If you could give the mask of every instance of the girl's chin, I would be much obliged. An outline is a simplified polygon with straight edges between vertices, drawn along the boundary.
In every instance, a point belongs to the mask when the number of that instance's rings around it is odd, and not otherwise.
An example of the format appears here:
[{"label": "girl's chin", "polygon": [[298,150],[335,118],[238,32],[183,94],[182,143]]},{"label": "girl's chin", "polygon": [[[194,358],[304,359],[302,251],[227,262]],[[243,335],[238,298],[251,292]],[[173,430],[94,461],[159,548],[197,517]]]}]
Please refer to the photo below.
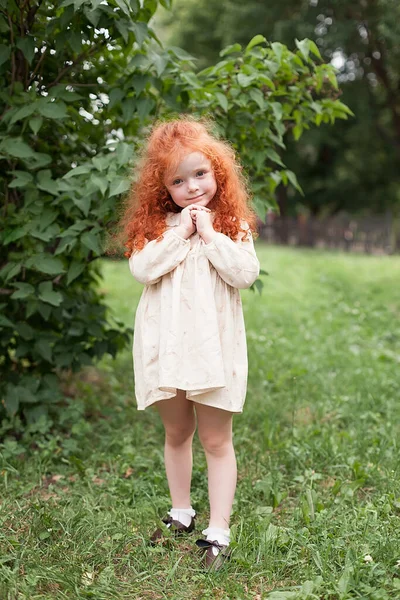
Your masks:
[{"label": "girl's chin", "polygon": [[206,206],[209,202],[209,201],[206,197],[202,197],[197,200],[194,200],[193,203],[194,204],[201,206]]}]

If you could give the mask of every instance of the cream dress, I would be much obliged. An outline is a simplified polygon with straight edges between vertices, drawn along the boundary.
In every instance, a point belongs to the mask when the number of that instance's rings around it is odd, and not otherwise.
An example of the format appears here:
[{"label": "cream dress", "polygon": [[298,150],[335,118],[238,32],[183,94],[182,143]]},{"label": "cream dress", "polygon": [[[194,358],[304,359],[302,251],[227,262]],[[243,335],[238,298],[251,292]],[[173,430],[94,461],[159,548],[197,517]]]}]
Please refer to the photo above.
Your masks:
[{"label": "cream dress", "polygon": [[[140,251],[134,251],[129,260],[130,271],[136,280],[145,285],[136,313],[133,346],[135,389],[138,410],[143,410],[156,402],[174,397],[178,390],[185,390],[187,399],[236,413],[242,412],[246,394],[248,368],[246,338],[241,299],[239,289],[249,288],[259,275],[260,265],[256,255],[250,230],[243,240],[235,242],[222,233],[217,233],[212,242],[207,245],[196,232],[187,241],[174,231],[180,222],[180,213],[168,213],[166,219],[167,229],[160,241],[152,240]],[[249,225],[243,223],[245,230]]]}]

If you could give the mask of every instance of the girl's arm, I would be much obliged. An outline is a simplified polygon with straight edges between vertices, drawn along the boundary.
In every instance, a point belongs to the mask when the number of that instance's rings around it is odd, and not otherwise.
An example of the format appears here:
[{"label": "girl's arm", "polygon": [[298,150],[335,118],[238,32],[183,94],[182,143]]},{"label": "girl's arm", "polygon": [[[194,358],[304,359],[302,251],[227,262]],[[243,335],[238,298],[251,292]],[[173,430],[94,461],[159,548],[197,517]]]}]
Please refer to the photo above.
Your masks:
[{"label": "girl's arm", "polygon": [[180,236],[181,227],[177,233],[176,228],[168,230],[164,233],[161,241],[154,240],[147,242],[142,250],[133,252],[129,260],[129,264],[130,270],[135,279],[141,283],[147,285],[158,283],[163,275],[175,269],[186,257],[190,249],[190,240]]},{"label": "girl's arm", "polygon": [[258,277],[260,270],[260,264],[255,252],[252,235],[246,222],[243,227],[247,229],[247,234],[240,234],[242,237],[235,242],[227,236],[219,232],[215,232],[210,243],[206,243],[204,246],[206,256],[224,281],[233,287],[241,289],[249,288]]}]

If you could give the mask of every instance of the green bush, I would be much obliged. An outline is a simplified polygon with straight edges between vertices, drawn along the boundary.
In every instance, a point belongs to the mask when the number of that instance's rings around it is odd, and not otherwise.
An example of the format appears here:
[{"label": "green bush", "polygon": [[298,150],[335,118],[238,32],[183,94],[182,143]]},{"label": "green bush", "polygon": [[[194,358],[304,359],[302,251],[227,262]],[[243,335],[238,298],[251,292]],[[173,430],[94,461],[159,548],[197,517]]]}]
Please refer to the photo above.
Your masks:
[{"label": "green bush", "polygon": [[0,265],[0,341],[2,352],[0,363],[0,417],[17,415],[29,425],[44,416],[57,414],[61,394],[58,375],[65,370],[75,371],[108,353],[114,356],[129,341],[132,332],[111,316],[102,300],[97,259],[104,254],[104,234],[115,223],[118,199],[130,189],[130,169],[143,127],[155,118],[179,112],[212,113],[220,129],[236,146],[253,180],[256,207],[261,217],[273,202],[273,193],[278,182],[298,186],[295,175],[286,169],[279,155],[285,133],[291,129],[297,139],[305,127],[348,115],[348,109],[335,98],[336,80],[331,66],[315,64],[310,53],[320,60],[313,42],[303,40],[294,54],[278,43],[269,44],[257,35],[243,51],[236,45],[225,50],[221,62],[196,76],[190,56],[178,49],[163,49],[147,24],[158,2],[126,3],[121,0],[105,3],[77,0],[30,5],[3,1],[0,17],[0,152],[3,207],[0,218],[0,239],[3,249]]}]

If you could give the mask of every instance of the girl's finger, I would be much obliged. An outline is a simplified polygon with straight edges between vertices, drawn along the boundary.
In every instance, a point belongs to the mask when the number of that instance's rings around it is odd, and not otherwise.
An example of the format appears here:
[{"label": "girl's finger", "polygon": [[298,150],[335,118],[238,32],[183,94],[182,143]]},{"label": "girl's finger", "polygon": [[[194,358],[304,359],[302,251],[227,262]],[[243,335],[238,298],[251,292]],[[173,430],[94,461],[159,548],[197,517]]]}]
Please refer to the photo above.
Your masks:
[{"label": "girl's finger", "polygon": [[211,212],[211,210],[206,207],[194,205],[190,205],[190,210],[203,210],[207,212]]}]

